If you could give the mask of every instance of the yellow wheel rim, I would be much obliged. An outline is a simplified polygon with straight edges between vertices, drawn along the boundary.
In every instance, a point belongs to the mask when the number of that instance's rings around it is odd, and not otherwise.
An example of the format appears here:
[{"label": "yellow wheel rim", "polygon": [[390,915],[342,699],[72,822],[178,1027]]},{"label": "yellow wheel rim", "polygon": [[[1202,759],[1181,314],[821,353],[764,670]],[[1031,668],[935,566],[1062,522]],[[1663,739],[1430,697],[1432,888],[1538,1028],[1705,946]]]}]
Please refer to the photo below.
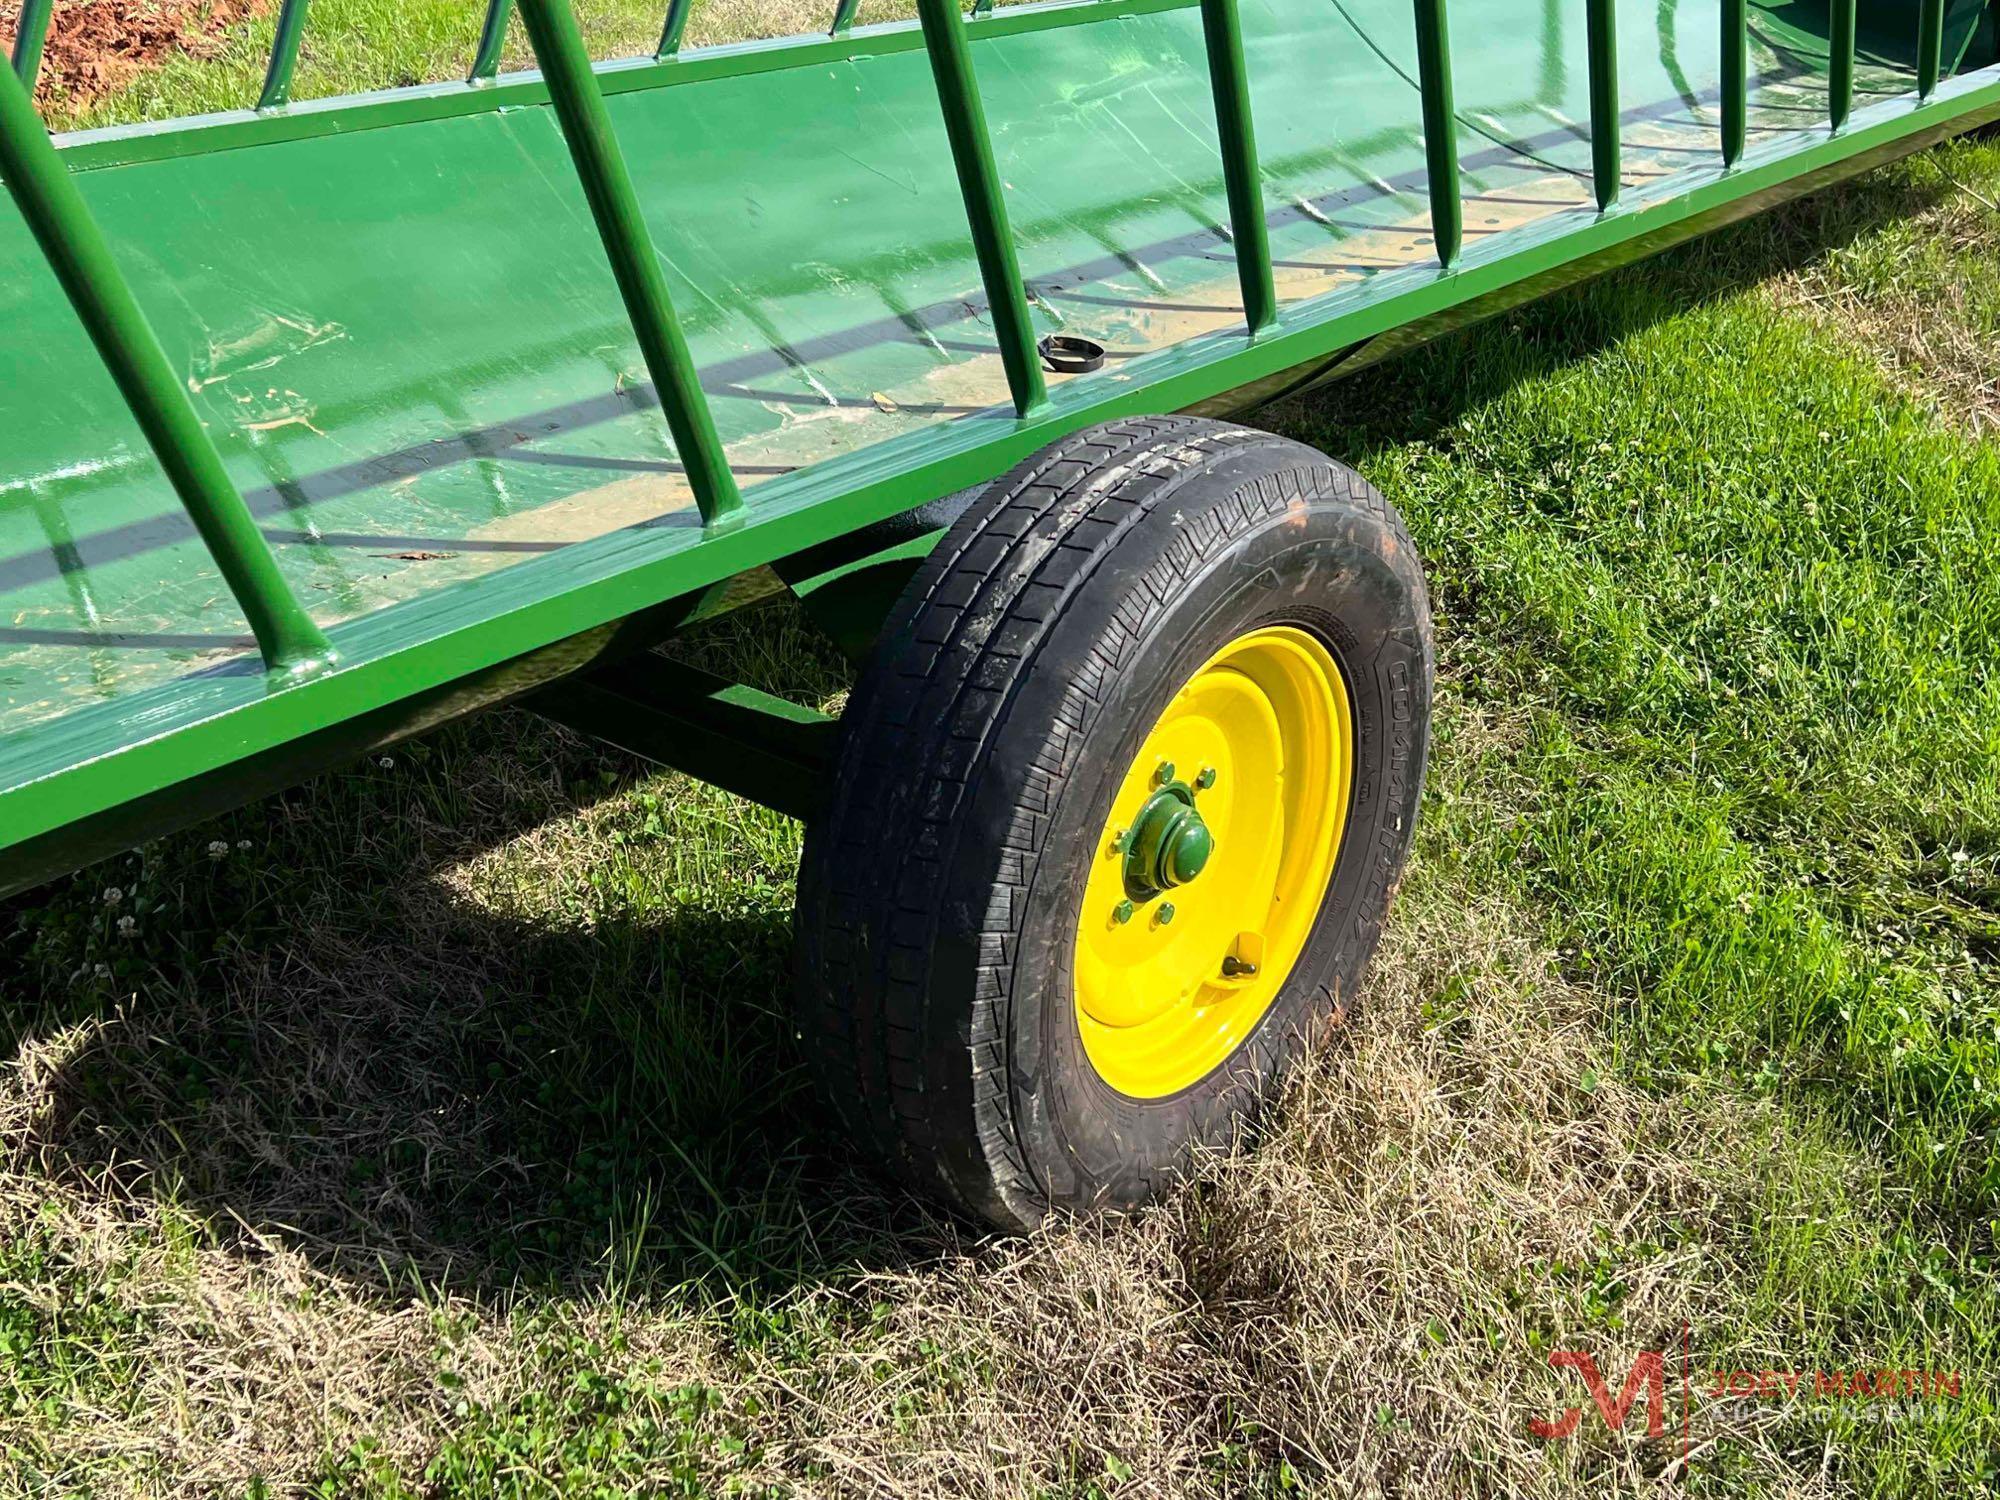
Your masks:
[{"label": "yellow wheel rim", "polygon": [[1086,1052],[1103,1081],[1128,1096],[1159,1099],[1196,1083],[1229,1058],[1269,1010],[1308,942],[1335,868],[1351,793],[1354,729],[1345,683],[1329,650],[1302,629],[1276,625],[1241,636],[1197,669],[1157,720],[1123,779],[1095,850],[1079,919],[1073,964],[1077,1018]]}]

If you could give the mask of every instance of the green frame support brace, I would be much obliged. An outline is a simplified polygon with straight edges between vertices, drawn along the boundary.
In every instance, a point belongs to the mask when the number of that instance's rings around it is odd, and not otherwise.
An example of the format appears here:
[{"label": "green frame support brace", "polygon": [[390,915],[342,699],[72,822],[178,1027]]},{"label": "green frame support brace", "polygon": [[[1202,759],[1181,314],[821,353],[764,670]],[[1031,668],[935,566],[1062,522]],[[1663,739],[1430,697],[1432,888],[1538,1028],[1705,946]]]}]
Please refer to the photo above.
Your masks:
[{"label": "green frame support brace", "polygon": [[654,53],[655,61],[670,61],[678,58],[692,6],[692,0],[670,0],[663,22],[662,34]]},{"label": "green frame support brace", "polygon": [[918,0],[919,19],[929,54],[952,155],[1015,409],[1024,418],[1047,406],[1048,396],[1012,233],[966,37],[966,24],[955,0]]},{"label": "green frame support brace", "polygon": [[1721,0],[1721,154],[1725,168],[1734,168],[1742,158],[1747,140],[1748,114],[1748,0]]},{"label": "green frame support brace", "polygon": [[1275,325],[1278,305],[1254,132],[1249,82],[1236,0],[1202,0],[1201,11],[1230,211],[1230,229],[1249,330],[1253,336]]},{"label": "green frame support brace", "polygon": [[1829,123],[1831,132],[1838,132],[1846,126],[1852,110],[1857,39],[1857,16],[1858,0],[1831,0],[1831,35],[1829,41]]},{"label": "green frame support brace", "polygon": [[568,0],[520,0],[521,17],[548,85],[550,95],[698,507],[705,524],[712,525],[740,511],[743,504],[670,297],[663,272]]},{"label": "green frame support brace", "polygon": [[17,30],[11,61],[15,73],[31,92],[37,83],[52,16],[53,0],[23,0],[17,19]]},{"label": "green frame support brace", "polygon": [[513,0],[489,0],[472,64],[468,72],[468,82],[477,85],[489,84],[496,76],[503,51]]},{"label": "green frame support brace", "polygon": [[831,773],[839,721],[768,693],[653,654],[645,654],[563,681],[525,700],[525,705],[565,726],[803,820],[811,820],[822,807]]},{"label": "green frame support brace", "polygon": [[1462,250],[1463,224],[1457,130],[1446,0],[1415,0],[1421,103],[1433,236],[1441,266],[1448,270],[1455,268]]},{"label": "green frame support brace", "polygon": [[1919,0],[1919,26],[1917,60],[1918,75],[1917,92],[1919,101],[1928,100],[1935,91],[1942,72],[1942,46],[1945,0]]},{"label": "green frame support brace", "polygon": [[256,107],[260,111],[282,107],[288,103],[300,49],[310,0],[284,0],[277,22],[265,78]]},{"label": "green frame support brace", "polygon": [[1587,40],[1589,75],[1590,131],[1595,199],[1601,213],[1616,204],[1622,184],[1620,102],[1616,30],[1616,0],[1586,0]]}]

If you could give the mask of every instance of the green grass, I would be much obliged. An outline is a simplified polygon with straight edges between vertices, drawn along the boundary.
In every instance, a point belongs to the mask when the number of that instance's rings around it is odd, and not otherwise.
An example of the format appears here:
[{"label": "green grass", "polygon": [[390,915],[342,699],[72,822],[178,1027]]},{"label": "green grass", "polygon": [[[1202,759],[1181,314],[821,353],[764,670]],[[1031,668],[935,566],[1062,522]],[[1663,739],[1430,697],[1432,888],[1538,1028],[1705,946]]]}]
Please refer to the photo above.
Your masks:
[{"label": "green grass", "polygon": [[[1993,1289],[2000,1071],[2000,585],[2000,450],[1963,435],[1964,409],[1892,395],[1873,346],[1791,312],[1759,282],[1829,228],[1815,204],[1514,316],[1504,327],[1426,351],[1328,401],[1284,412],[1282,427],[1357,460],[1403,508],[1428,559],[1448,630],[1441,656],[1467,706],[1515,725],[1503,752],[1484,751],[1471,775],[1444,744],[1446,807],[1433,800],[1425,847],[1471,889],[1507,891],[1534,909],[1572,976],[1616,1001],[1605,1021],[1626,1075],[1656,1088],[1704,1075],[1830,1132],[1829,1150],[1885,1166],[1880,1251],[1846,1267],[1814,1263],[1814,1225],[1781,1212],[1748,1227],[1745,1255],[1766,1268],[1773,1302],[1798,1304],[1786,1357],[1839,1367],[1855,1348],[1900,1347],[1976,1370],[2000,1357],[2000,1302]],[[1963,290],[1991,285],[1993,229],[1954,245],[1907,224],[1868,225],[1869,207],[1910,207],[1928,184],[2000,182],[2000,147],[1952,147],[1868,181],[1833,219],[1853,237],[1811,269],[1863,304],[1893,296],[1994,350],[1993,303]],[[1871,1484],[1886,1494],[1942,1475],[1991,1486],[1995,1426],[1990,1391],[1978,1412],[1926,1453],[1886,1455]]]},{"label": "green grass", "polygon": [[1987,980],[2000,898],[2000,590],[2000,452],[1942,428],[1923,410],[1888,397],[1868,357],[1744,294],[1713,293],[1733,268],[1698,250],[1661,270],[1604,283],[1517,319],[1508,337],[1451,345],[1402,363],[1356,403],[1287,415],[1291,431],[1349,451],[1405,508],[1439,578],[1456,637],[1451,661],[1469,699],[1522,719],[1526,742],[1507,767],[1514,796],[1504,830],[1480,851],[1482,879],[1507,878],[1558,918],[1550,933],[1592,981],[1633,997],[1620,1033],[1634,1066],[1682,1071],[1714,1065],[1813,1089],[1939,1205],[1975,1215],[2000,1186],[1988,1142],[2000,1091],[2000,997]]},{"label": "green grass", "polygon": [[[1709,1424],[1684,1486],[1710,1494],[1999,1493],[2000,1179],[2000,454],[1984,434],[2000,332],[2000,143],[1960,143],[1435,345],[1257,419],[1355,461],[1405,512],[1427,558],[1441,626],[1438,738],[1416,857],[1369,1001],[1259,1158],[1214,1174],[1143,1222],[982,1243],[859,1171],[810,1100],[786,1009],[796,824],[507,712],[451,728],[0,907],[0,1490],[417,1495],[999,1491],[1043,1495],[1656,1491],[1672,1453],[1587,1432],[1550,1450],[1523,1429],[1577,1396],[1546,1368],[1551,1349],[1598,1349],[1609,1373],[1691,1323],[1697,1368],[1962,1370],[1963,1396],[1885,1421],[1878,1406],[1787,1405],[1748,1430]],[[385,70],[356,61],[385,7],[320,0],[304,93],[449,74],[470,49],[474,6],[403,6]],[[686,649],[802,701],[837,705],[846,670],[796,613],[768,609],[714,626]],[[107,110],[123,117],[241,101],[267,20],[215,67],[164,69]],[[599,8],[596,35],[644,46],[651,10]]]}]

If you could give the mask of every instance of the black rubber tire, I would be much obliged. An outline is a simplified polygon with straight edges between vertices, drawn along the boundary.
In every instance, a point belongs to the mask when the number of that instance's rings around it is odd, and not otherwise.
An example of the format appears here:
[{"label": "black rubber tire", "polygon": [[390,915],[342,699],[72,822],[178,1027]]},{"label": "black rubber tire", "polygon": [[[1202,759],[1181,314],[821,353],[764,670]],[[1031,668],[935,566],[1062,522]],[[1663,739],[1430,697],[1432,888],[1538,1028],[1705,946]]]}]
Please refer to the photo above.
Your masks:
[{"label": "black rubber tire", "polygon": [[[1434,653],[1427,596],[1416,552],[1395,510],[1351,470],[1298,443],[1211,420],[1167,416],[1108,423],[1055,443],[994,483],[950,530],[901,597],[847,706],[829,813],[807,832],[796,920],[801,1030],[825,1095],[854,1136],[908,1183],[1004,1229],[1032,1227],[1053,1207],[1137,1206],[1167,1188],[1198,1146],[1232,1146],[1257,1119],[1314,1030],[1343,1014],[1377,940],[1413,834],[1427,750]],[[1203,1080],[1164,1100],[1136,1100],[1106,1086],[1084,1055],[1068,984],[1077,906],[1113,791],[1169,698],[1209,655],[1247,630],[1281,622],[1309,629],[1331,649],[1346,678],[1356,729],[1353,793],[1341,854],[1314,932],[1278,1000],[1233,1056]]]}]

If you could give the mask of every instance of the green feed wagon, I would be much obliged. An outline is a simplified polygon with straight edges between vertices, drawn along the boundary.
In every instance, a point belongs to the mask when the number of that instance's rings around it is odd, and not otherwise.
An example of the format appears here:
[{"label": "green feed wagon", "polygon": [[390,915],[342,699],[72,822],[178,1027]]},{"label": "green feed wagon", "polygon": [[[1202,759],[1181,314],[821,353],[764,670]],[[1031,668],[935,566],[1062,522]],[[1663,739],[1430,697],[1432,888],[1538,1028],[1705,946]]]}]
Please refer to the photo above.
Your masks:
[{"label": "green feed wagon", "polygon": [[[1425,767],[1434,654],[1421,565],[1395,511],[1335,459],[1220,418],[2000,115],[1996,12],[1981,0],[1079,0],[999,7],[918,0],[918,22],[859,27],[846,0],[824,36],[682,51],[687,0],[673,0],[656,57],[592,66],[566,0],[494,0],[465,82],[289,103],[307,3],[284,0],[262,98],[246,111],[49,138],[30,102],[48,0],[28,0],[11,68],[0,75],[0,343],[0,892],[13,892],[459,715],[508,700],[807,820],[797,919],[799,1029],[827,1096],[849,1129],[904,1179],[998,1225],[1031,1225],[1051,1208],[1145,1201],[1192,1156],[1251,1125],[1294,1055],[1347,1005],[1381,929],[1413,831]],[[651,650],[689,623],[786,590],[855,658],[858,681],[838,723]],[[496,73],[507,27],[524,28],[539,71]]]}]

